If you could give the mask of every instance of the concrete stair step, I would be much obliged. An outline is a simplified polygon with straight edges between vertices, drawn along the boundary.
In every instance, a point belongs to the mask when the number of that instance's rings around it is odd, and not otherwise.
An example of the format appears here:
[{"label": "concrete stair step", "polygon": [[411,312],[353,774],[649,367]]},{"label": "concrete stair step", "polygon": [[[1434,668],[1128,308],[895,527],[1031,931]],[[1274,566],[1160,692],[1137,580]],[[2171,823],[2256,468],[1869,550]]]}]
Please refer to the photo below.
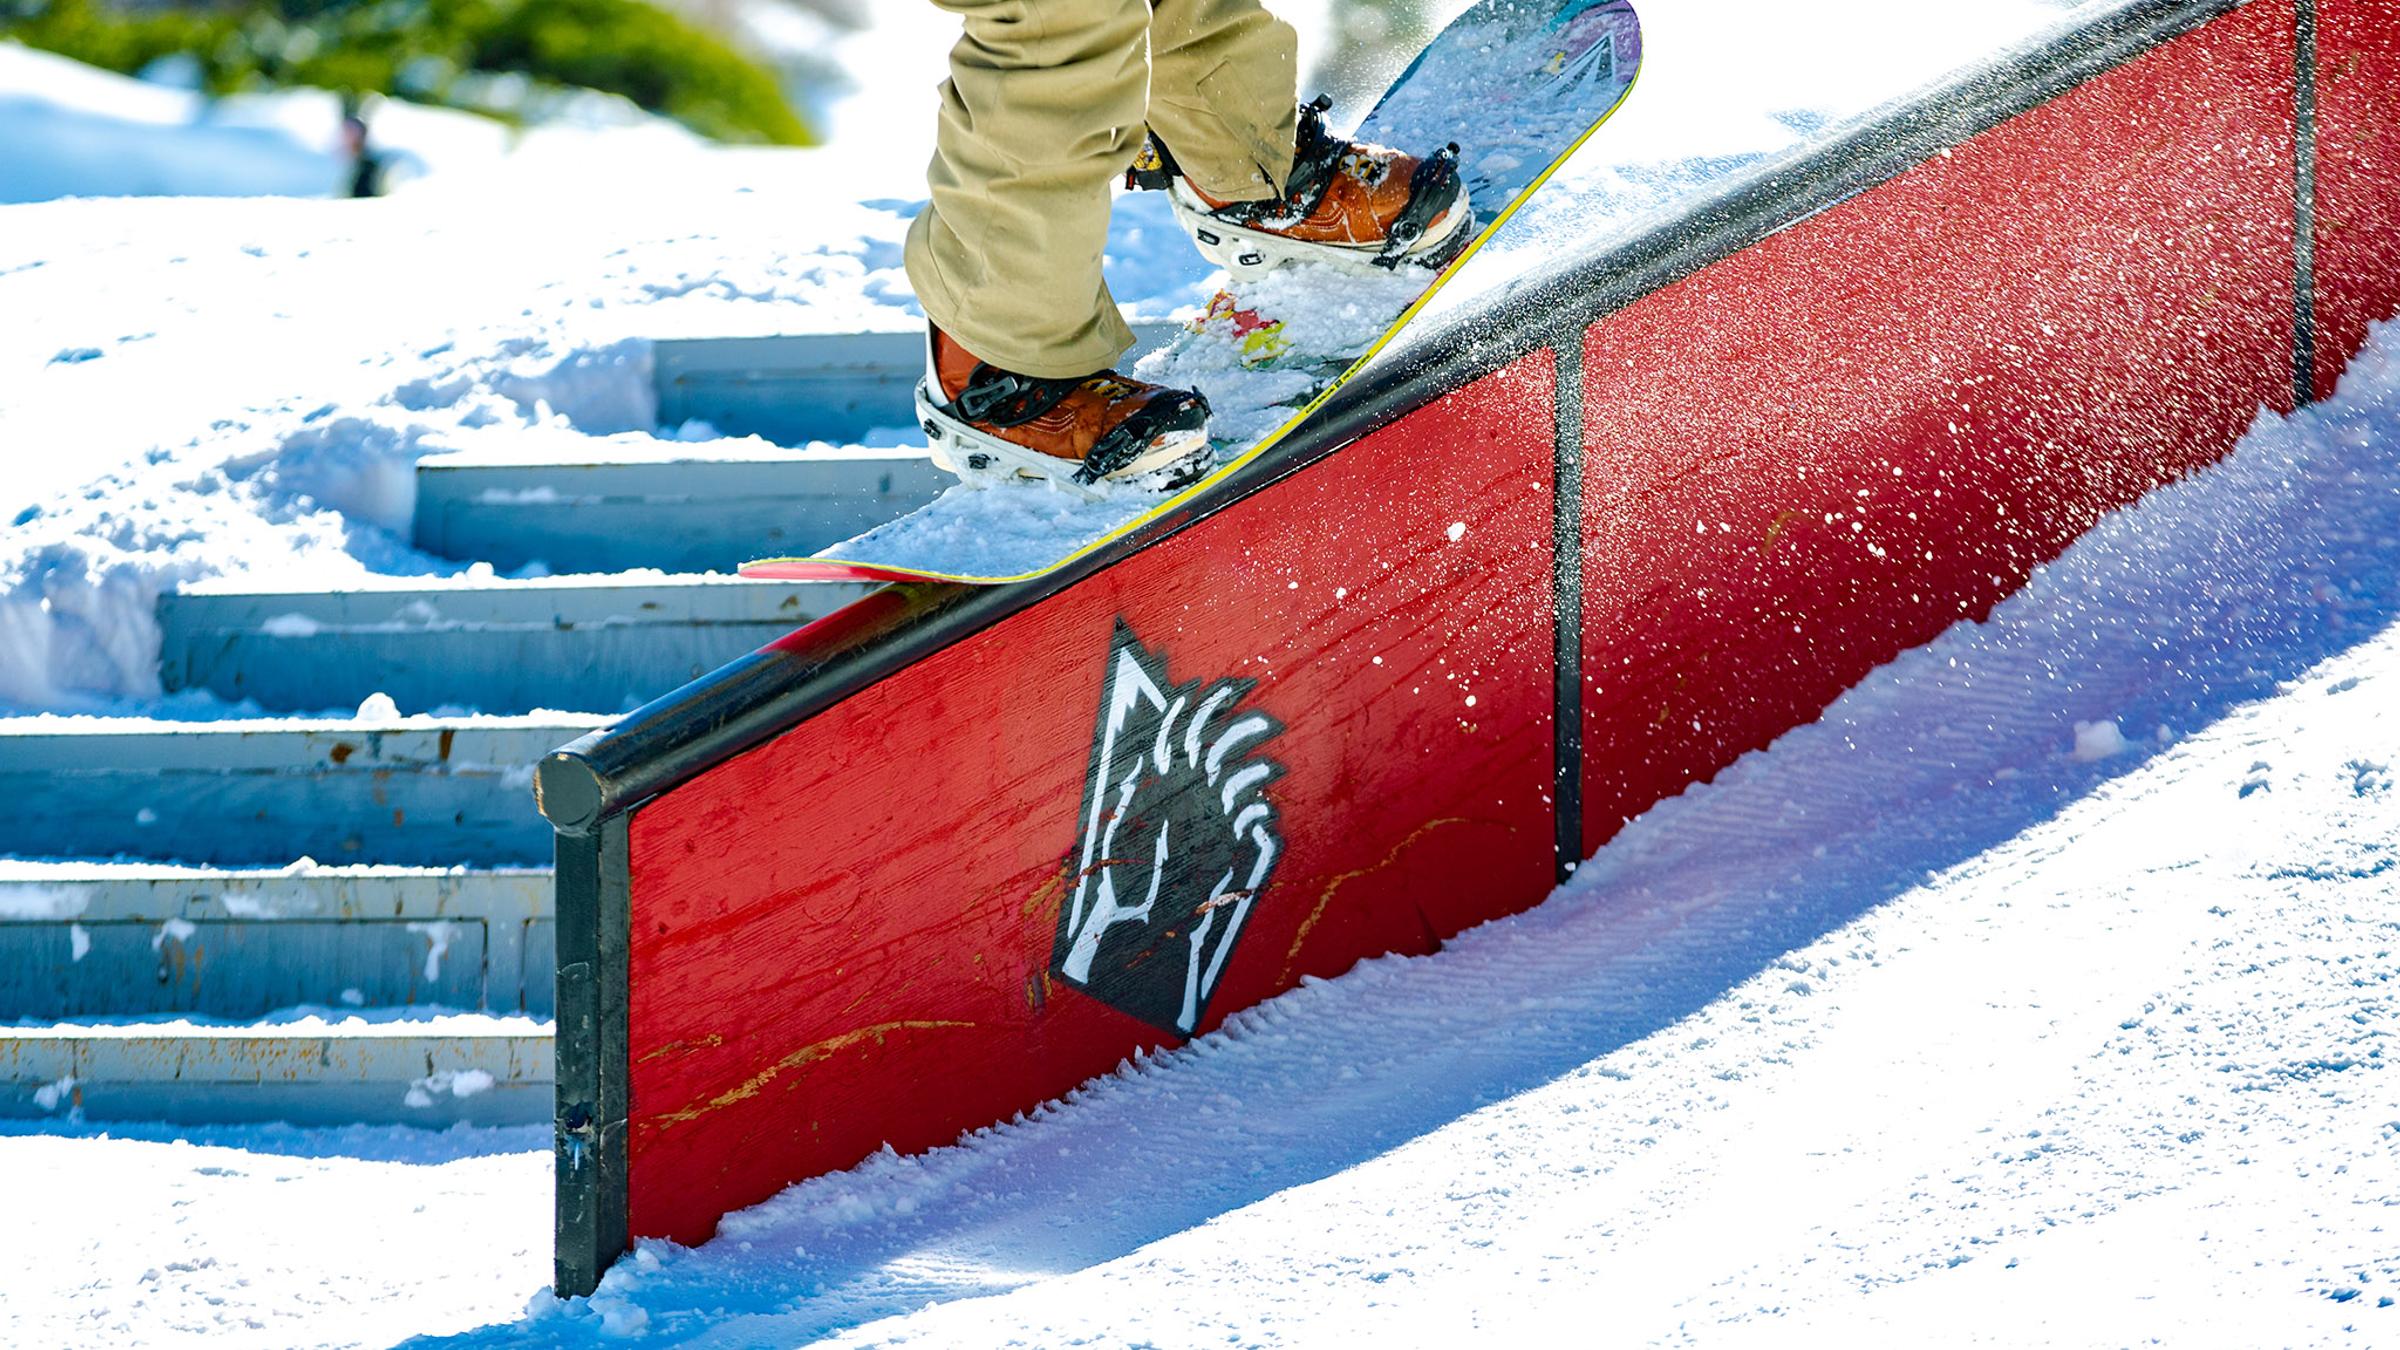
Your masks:
[{"label": "concrete stair step", "polygon": [[551,830],[535,810],[531,789],[533,767],[544,753],[612,720],[600,715],[547,713],[518,717],[413,717],[390,721],[291,719],[179,723],[143,719],[39,717],[0,719],[0,789],[12,809],[0,815],[0,856],[134,858],[197,864],[279,866],[304,857],[331,864],[370,862],[414,866],[544,865],[551,861]]},{"label": "concrete stair step", "polygon": [[557,572],[613,572],[640,568],[729,574],[751,557],[811,553],[917,509],[957,481],[935,467],[922,448],[834,451],[771,459],[709,459],[608,463],[496,463],[437,456],[418,462],[413,541],[417,548],[443,557],[485,561],[508,571],[538,562]]},{"label": "concrete stair step", "polygon": [[554,1066],[550,1028],[529,1019],[455,1016],[405,1021],[312,1018],[238,1026],[181,1023],[0,1028],[0,1118],[46,1118],[78,1113],[86,1120],[221,1124],[281,1121],[299,1124],[519,1125],[546,1122],[552,1117]]},{"label": "concrete stair step", "polygon": [[[413,541],[423,551],[512,570],[538,562],[557,572],[614,572],[638,568],[728,573],[750,557],[814,552],[914,510],[956,482],[930,463],[917,428],[912,391],[925,365],[922,331],[658,341],[653,364],[658,421],[670,427],[701,421],[725,435],[808,449],[757,457],[721,457],[696,444],[691,455],[668,459],[563,462],[534,457],[511,463],[439,455],[418,462]],[[1171,323],[1134,324],[1137,355],[1167,342],[1181,327]]]},{"label": "concrete stair step", "polygon": [[[781,445],[857,443],[877,431],[915,428],[913,391],[926,366],[925,334],[922,329],[867,333],[658,340],[653,347],[653,376],[659,421],[670,428],[698,419],[731,436],[757,436]],[[1135,345],[1119,368],[1169,341],[1183,326],[1170,321],[1132,324]]]},{"label": "concrete stair step", "polygon": [[875,587],[849,583],[784,583],[652,576],[415,584],[324,592],[248,589],[221,583],[161,597],[162,677],[168,690],[202,690],[276,710],[351,708],[380,691],[409,711],[462,708],[502,714],[557,708],[619,713],[638,706],[862,597]]},{"label": "concrete stair step", "polygon": [[0,859],[0,1022],[173,1014],[246,1020],[296,1006],[401,1008],[432,1006],[458,1011],[552,1015],[555,953],[551,874],[547,867],[480,871],[392,867],[229,869]]}]

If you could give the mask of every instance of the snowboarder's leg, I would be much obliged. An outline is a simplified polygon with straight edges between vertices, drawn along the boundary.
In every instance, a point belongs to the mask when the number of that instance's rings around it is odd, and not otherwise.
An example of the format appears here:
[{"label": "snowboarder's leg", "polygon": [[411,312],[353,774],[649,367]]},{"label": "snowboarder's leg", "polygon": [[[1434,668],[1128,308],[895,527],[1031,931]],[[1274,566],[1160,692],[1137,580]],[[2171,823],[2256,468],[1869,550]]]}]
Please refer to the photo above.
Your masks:
[{"label": "snowboarder's leg", "polygon": [[1151,35],[1153,75],[1149,100],[1150,136],[1128,176],[1128,187],[1170,189],[1176,215],[1206,256],[1241,277],[1296,260],[1365,271],[1392,270],[1404,263],[1437,269],[1458,256],[1472,235],[1470,209],[1453,150],[1433,147],[1418,155],[1332,135],[1324,126],[1325,101],[1296,105],[1296,35],[1253,0],[1157,0]]},{"label": "snowboarder's leg", "polygon": [[1085,376],[1110,366],[1134,341],[1100,275],[1110,211],[1110,181],[1132,160],[1143,136],[1145,93],[1144,36],[1152,15],[1146,0],[935,0],[964,19],[965,32],[950,54],[951,78],[942,85],[936,152],[927,175],[932,199],[909,230],[905,258],[908,275],[930,322],[987,363],[1021,374],[1044,378]]},{"label": "snowboarder's leg", "polygon": [[1174,152],[1184,172],[1218,199],[1233,201],[1269,200],[1281,196],[1292,165],[1296,130],[1297,36],[1293,28],[1268,12],[1258,0],[1155,0],[1150,27],[1151,76],[1148,106],[1148,128]]},{"label": "snowboarder's leg", "polygon": [[1094,494],[1103,481],[1169,490],[1199,478],[1211,464],[1205,399],[1108,370],[1133,339],[1101,277],[1114,177],[1132,160],[1143,133],[1148,0],[936,0],[966,20],[942,92],[936,155],[929,170],[930,202],[913,223],[906,247],[906,268],[931,325],[926,376],[916,395],[934,461],[975,483],[1033,477]]}]

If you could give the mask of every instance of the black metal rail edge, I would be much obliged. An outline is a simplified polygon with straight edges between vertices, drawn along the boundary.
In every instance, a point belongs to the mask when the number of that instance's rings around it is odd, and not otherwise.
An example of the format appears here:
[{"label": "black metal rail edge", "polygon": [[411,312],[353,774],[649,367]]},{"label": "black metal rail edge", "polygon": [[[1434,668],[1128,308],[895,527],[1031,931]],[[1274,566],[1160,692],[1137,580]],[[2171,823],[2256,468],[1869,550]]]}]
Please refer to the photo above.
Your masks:
[{"label": "black metal rail edge", "polygon": [[2317,340],[2315,258],[2317,204],[2318,60],[2318,0],[2295,0],[2295,236],[2293,369],[2294,407],[2305,406],[2315,398]]},{"label": "black metal rail edge", "polygon": [[2246,4],[2251,0],[2134,0],[2078,28],[1887,105],[1821,146],[1736,179],[1677,219],[1612,248],[1590,252],[1563,240],[1558,259],[1404,337],[1334,397],[1309,426],[1197,503],[1044,578],[1008,587],[896,584],[791,640],[763,649],[637,709],[612,728],[583,738],[545,757],[536,774],[537,803],[560,833],[574,836],[786,730],[888,674],[992,625],[1348,445],[1379,426],[1532,352],[1580,340],[1584,327],[1723,258],[1923,164],[1928,159]]}]

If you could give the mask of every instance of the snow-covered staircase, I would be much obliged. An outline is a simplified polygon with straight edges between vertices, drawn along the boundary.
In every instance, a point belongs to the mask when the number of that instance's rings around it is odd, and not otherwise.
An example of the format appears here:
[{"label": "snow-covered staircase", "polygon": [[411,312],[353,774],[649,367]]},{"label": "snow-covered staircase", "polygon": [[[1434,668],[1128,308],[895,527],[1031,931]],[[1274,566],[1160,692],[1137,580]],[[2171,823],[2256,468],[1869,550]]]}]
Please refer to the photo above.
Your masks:
[{"label": "snow-covered staircase", "polygon": [[183,724],[113,719],[58,728],[0,726],[0,789],[17,803],[0,824],[0,855],[152,859],[219,864],[280,865],[302,856],[328,862],[382,862],[421,865],[541,864],[549,857],[549,831],[527,808],[532,766],[547,749],[610,721],[604,716],[553,713],[521,718],[466,717],[416,718],[388,723],[352,720],[237,721]]},{"label": "snow-covered staircase", "polygon": [[[486,713],[526,713],[542,707],[625,711],[866,594],[868,585],[773,583],[660,575],[645,579],[572,577],[327,592],[269,591],[212,586],[162,598],[158,613],[163,635],[162,679],[168,691],[195,690],[281,709],[354,707],[380,691],[405,709],[474,708]],[[628,538],[677,540],[674,528],[627,526]]]},{"label": "snow-covered staircase", "polygon": [[0,925],[0,985],[11,990],[16,1016],[46,1018],[179,1013],[226,1019],[256,1018],[299,1006],[398,1008],[425,1004],[547,1016],[552,1008],[551,964],[555,950],[548,869],[367,867],[215,868],[149,864],[0,863],[0,909],[18,920]]},{"label": "snow-covered staircase", "polygon": [[[549,1111],[550,1036],[537,1020],[550,1017],[554,942],[548,869],[294,868],[268,870],[87,863],[0,863],[0,983],[20,1024],[0,1032],[0,1116],[46,1116],[75,1105],[89,1118],[198,1122],[533,1123]],[[479,1009],[464,1015],[409,1015],[424,1008]]]},{"label": "snow-covered staircase", "polygon": [[437,555],[486,560],[505,572],[539,562],[560,573],[606,573],[646,567],[678,572],[722,571],[744,557],[811,552],[916,509],[949,485],[922,450],[849,448],[780,459],[697,459],[657,462],[507,464],[438,457],[419,463],[414,544]]},{"label": "snow-covered staircase", "polygon": [[[725,574],[745,555],[819,548],[921,504],[945,485],[919,449],[777,450],[746,440],[737,458],[510,464],[441,455],[419,462],[413,540],[421,550],[480,567],[462,578],[390,579],[359,590],[271,589],[218,580],[163,597],[158,607],[163,688],[253,705],[264,715],[214,721],[55,717],[0,719],[0,786],[18,806],[0,820],[0,1115],[203,1121],[534,1123],[550,1117],[552,976],[551,831],[531,803],[531,768],[545,752],[869,592],[871,586],[744,581]],[[866,379],[866,394],[820,408],[822,428],[906,425],[906,384],[887,371],[900,349],[887,335],[868,343],[867,361],[839,357],[841,339],[660,345],[658,402],[676,416],[808,440],[807,399],[831,387],[824,369],[777,367],[797,353]]]}]

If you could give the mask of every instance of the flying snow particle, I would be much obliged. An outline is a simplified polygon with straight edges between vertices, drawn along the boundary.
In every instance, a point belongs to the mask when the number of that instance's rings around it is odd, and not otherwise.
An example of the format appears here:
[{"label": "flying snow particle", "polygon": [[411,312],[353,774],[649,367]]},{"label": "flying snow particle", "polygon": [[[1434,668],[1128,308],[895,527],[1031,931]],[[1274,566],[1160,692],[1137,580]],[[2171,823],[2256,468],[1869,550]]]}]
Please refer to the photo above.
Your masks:
[{"label": "flying snow particle", "polygon": [[1446,533],[1449,540],[1455,543],[1462,539],[1468,526],[1463,522],[1453,522],[1447,528]]}]

